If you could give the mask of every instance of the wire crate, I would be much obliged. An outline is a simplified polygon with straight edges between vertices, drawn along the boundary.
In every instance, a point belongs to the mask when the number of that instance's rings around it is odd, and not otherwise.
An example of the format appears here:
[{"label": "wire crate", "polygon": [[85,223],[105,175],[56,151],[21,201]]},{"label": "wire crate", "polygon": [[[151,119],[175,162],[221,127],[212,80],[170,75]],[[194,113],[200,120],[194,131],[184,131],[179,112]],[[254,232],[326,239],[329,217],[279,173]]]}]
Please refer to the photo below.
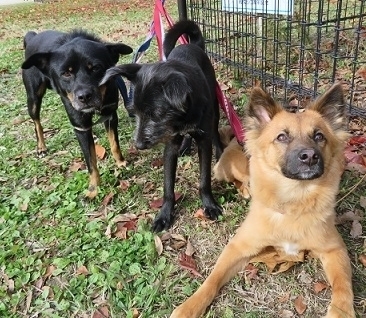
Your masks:
[{"label": "wire crate", "polygon": [[[225,71],[233,73],[243,86],[250,87],[259,83],[279,99],[300,107],[321,93],[334,82],[342,82],[346,94],[350,115],[366,117],[366,49],[365,0],[317,0],[212,0],[187,0],[178,2],[180,18],[192,19],[199,24],[205,36],[207,53],[215,63],[225,66]],[[287,6],[287,12],[283,12],[283,5]]]}]

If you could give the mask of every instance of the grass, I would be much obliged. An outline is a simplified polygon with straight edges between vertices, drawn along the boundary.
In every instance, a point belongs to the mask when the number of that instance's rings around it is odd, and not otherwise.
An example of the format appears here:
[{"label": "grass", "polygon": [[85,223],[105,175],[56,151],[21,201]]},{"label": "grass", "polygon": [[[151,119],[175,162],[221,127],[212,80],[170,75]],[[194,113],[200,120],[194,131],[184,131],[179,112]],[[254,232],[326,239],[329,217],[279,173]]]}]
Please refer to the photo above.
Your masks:
[{"label": "grass", "polygon": [[[162,148],[136,153],[130,151],[134,122],[127,115],[123,107],[120,108],[120,142],[128,163],[126,168],[117,170],[110,155],[98,162],[102,182],[97,199],[90,201],[83,199],[89,175],[85,169],[72,169],[83,160],[81,152],[57,95],[49,90],[44,99],[42,117],[49,154],[41,159],[36,156],[33,124],[27,114],[24,88],[21,81],[20,66],[23,60],[22,38],[26,31],[53,28],[68,30],[77,27],[84,27],[108,41],[122,41],[135,48],[144,41],[152,15],[151,1],[77,1],[65,0],[0,8],[0,88],[2,93],[0,97],[0,185],[1,189],[0,206],[0,317],[103,317],[101,313],[108,317],[168,317],[172,309],[193,293],[202,282],[178,266],[178,255],[186,247],[172,238],[164,241],[164,250],[160,256],[156,250],[154,234],[150,232],[151,221],[156,213],[148,204],[162,195],[162,167],[152,164],[162,156]],[[235,318],[274,317],[290,312],[296,317],[293,300],[299,295],[304,296],[308,307],[303,317],[318,317],[324,314],[330,298],[329,289],[318,294],[314,293],[312,283],[326,279],[317,260],[310,260],[279,275],[267,275],[262,264],[257,278],[252,280],[243,272],[225,286],[208,311],[206,317]],[[199,207],[197,154],[192,156],[179,159],[177,191],[183,194],[183,198],[177,205],[178,217],[170,233],[189,238],[196,250],[195,258],[201,275],[207,277],[217,257],[244,217],[249,204],[239,197],[232,186],[213,182],[214,194],[226,210],[221,222],[205,222],[192,217]],[[349,234],[349,223],[339,227],[349,249],[352,260],[354,273],[355,304],[360,317],[365,316],[365,301],[366,272],[356,259],[364,251],[363,238],[352,239]],[[365,180],[338,204],[338,212],[358,209],[365,212],[359,203],[366,184]],[[120,239],[112,234],[118,232],[117,218],[124,215],[138,220],[136,229],[129,231],[127,239]],[[356,173],[347,172],[342,181],[340,199],[361,179]],[[109,151],[106,136],[101,126],[96,126],[94,131],[99,143]],[[154,61],[158,58],[154,45],[142,62]],[[244,107],[247,96],[237,96],[235,102],[240,108]],[[175,2],[167,2],[171,15],[176,16]],[[107,205],[103,200],[109,195],[112,199]],[[119,62],[129,61],[130,56]],[[124,189],[120,184],[128,184]]]}]

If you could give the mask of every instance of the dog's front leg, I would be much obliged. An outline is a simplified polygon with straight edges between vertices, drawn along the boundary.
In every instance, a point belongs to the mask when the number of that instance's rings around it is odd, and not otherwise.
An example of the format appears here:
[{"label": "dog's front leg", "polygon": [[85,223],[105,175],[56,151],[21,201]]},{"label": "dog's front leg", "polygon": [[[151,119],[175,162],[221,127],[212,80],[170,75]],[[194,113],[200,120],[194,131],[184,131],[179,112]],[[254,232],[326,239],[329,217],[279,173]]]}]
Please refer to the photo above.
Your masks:
[{"label": "dog's front leg", "polygon": [[238,230],[238,234],[233,237],[231,241],[227,244],[218,259],[211,274],[207,278],[197,291],[186,301],[175,309],[170,317],[171,318],[199,318],[206,310],[206,309],[211,303],[223,285],[227,283],[235,274],[246,266],[252,256],[258,254],[260,250],[259,244],[255,246],[250,244],[255,239],[257,244],[261,238],[255,238],[249,236],[250,231],[245,230],[243,226]]},{"label": "dog's front leg", "polygon": [[206,215],[211,219],[217,219],[222,213],[222,209],[216,202],[214,198],[212,193],[211,182],[211,171],[212,149],[212,143],[210,139],[204,137],[202,138],[196,138],[197,143],[198,147],[199,163],[200,171],[200,194]]},{"label": "dog's front leg", "polygon": [[118,129],[118,117],[116,112],[115,110],[112,114],[112,118],[104,123],[107,133],[111,149],[112,154],[116,163],[118,167],[126,166],[126,162],[123,157],[121,152],[120,147],[117,127]]},{"label": "dog's front leg", "polygon": [[163,204],[161,209],[159,213],[156,217],[153,224],[152,228],[154,232],[160,232],[165,229],[167,229],[172,225],[173,221],[173,217],[175,201],[174,189],[178,156],[179,152],[179,148],[183,139],[183,136],[177,136],[174,140],[166,144],[164,151],[164,185]]},{"label": "dog's front leg", "polygon": [[[329,251],[317,253],[322,263],[328,280],[332,288],[332,295],[331,302],[326,315],[325,318],[353,318],[355,315],[353,304],[352,275],[350,260],[346,248],[342,242],[340,246],[336,247]],[[340,236],[338,240],[342,240]]]},{"label": "dog's front leg", "polygon": [[74,130],[77,138],[83,153],[88,169],[90,178],[89,182],[89,186],[86,195],[87,198],[93,199],[97,194],[97,189],[100,182],[100,177],[99,172],[97,166],[97,160],[95,146],[91,129],[86,131],[82,131],[75,129]]}]

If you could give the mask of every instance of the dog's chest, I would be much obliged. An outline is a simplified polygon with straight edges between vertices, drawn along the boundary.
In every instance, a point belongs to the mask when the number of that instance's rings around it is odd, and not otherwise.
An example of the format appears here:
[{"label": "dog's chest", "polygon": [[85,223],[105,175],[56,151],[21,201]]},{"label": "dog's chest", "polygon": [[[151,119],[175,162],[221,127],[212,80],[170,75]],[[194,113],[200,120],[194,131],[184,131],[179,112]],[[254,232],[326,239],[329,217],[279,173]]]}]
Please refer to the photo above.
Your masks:
[{"label": "dog's chest", "polygon": [[283,242],[281,245],[281,247],[286,254],[291,255],[297,255],[299,252],[299,245],[295,243],[289,242]]}]

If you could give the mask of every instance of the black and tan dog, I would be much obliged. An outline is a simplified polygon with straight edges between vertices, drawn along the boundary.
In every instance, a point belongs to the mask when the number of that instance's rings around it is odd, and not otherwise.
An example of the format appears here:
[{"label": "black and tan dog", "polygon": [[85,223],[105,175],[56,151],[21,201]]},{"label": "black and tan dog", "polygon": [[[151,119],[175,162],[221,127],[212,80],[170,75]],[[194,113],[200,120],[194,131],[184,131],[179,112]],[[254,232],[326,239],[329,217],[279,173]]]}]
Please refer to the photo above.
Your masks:
[{"label": "black and tan dog", "polygon": [[22,65],[22,75],[27,95],[28,112],[34,122],[37,140],[37,152],[39,156],[45,156],[46,150],[42,126],[40,122],[40,112],[42,99],[47,89],[53,89],[58,93],[65,107],[66,111],[84,155],[90,176],[90,181],[87,196],[91,198],[95,197],[97,193],[97,187],[100,180],[92,131],[92,121],[94,113],[100,115],[107,131],[112,153],[118,166],[124,165],[124,160],[120,150],[117,131],[118,119],[116,110],[118,105],[118,88],[112,80],[99,88],[99,82],[103,77],[106,70],[117,63],[120,55],[132,53],[132,48],[124,44],[119,43],[113,44],[103,42],[92,34],[79,30],[68,33],[49,30],[38,34],[32,31],[28,32],[24,37],[25,61]]},{"label": "black and tan dog", "polygon": [[[340,178],[344,168],[344,149],[345,141],[348,137],[346,130],[345,106],[342,87],[336,85],[315,101],[302,113],[288,113],[266,93],[259,88],[253,89],[249,106],[248,115],[245,122],[246,132],[246,149],[250,157],[249,162],[250,190],[252,200],[249,212],[244,222],[222,252],[212,272],[197,291],[185,302],[173,311],[171,318],[196,318],[202,315],[218,293],[221,287],[226,283],[254,257],[259,256],[268,246],[288,255],[295,255],[304,250],[311,251],[313,255],[321,260],[325,273],[332,288],[331,302],[325,318],[354,318],[353,297],[350,260],[344,243],[335,226],[335,207]],[[233,160],[232,165],[240,165],[247,160],[247,155],[241,156],[221,156],[222,160]]]},{"label": "black and tan dog", "polygon": [[[220,158],[222,147],[218,133],[219,107],[215,92],[216,79],[214,70],[210,61],[204,50],[204,39],[198,26],[193,21],[182,21],[177,23],[167,32],[164,43],[164,53],[167,59],[166,61],[143,65],[137,64],[130,64],[114,67],[108,70],[102,84],[117,75],[122,75],[132,82],[135,88],[133,108],[137,123],[135,134],[135,144],[138,149],[150,148],[159,143],[165,143],[164,158],[164,203],[153,224],[153,230],[158,231],[169,228],[172,224],[175,201],[174,190],[178,153],[184,137],[188,135],[194,138],[197,143],[200,167],[200,193],[204,208],[208,218],[215,219],[222,213],[222,209],[216,202],[212,194],[211,185],[211,172],[212,144],[216,145],[216,157]],[[178,38],[185,33],[189,37],[190,43],[175,47]]]}]

